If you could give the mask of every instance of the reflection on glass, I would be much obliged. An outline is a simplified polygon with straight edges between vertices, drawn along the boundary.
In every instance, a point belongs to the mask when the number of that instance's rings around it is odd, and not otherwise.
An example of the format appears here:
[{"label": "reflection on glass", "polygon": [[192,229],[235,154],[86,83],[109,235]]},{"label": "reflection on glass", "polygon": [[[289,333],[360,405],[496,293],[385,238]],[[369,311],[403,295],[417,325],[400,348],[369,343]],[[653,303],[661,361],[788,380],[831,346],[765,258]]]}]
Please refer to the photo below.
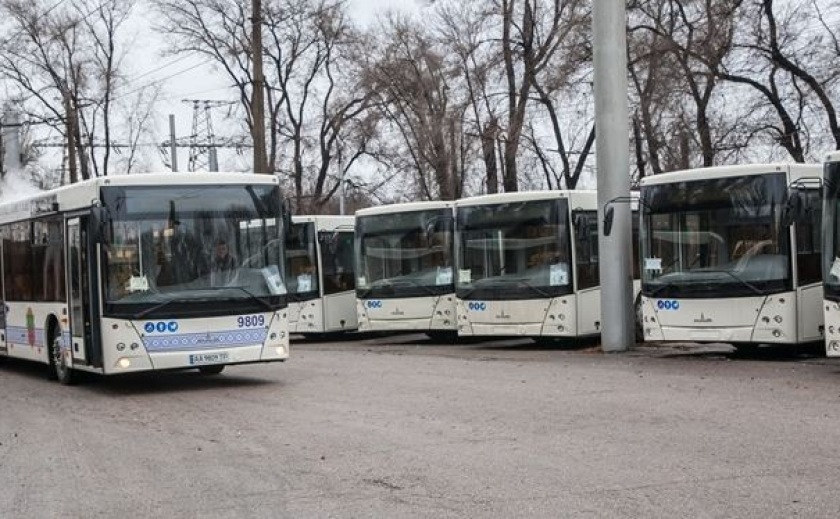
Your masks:
[{"label": "reflection on glass", "polygon": [[286,269],[288,276],[287,288],[291,297],[296,300],[304,300],[318,297],[319,291],[319,277],[317,257],[315,224],[311,222],[304,223],[294,223],[286,241]]},{"label": "reflection on glass", "polygon": [[396,294],[395,288],[405,297],[451,293],[453,289],[452,237],[453,220],[449,208],[422,211],[362,216],[357,218],[356,250],[357,258],[356,287],[360,297],[385,297]]},{"label": "reflection on glass", "polygon": [[458,209],[460,236],[459,250],[458,297],[493,298],[551,297],[569,291],[571,283],[567,201],[563,199],[539,200],[479,206],[466,206]]},{"label": "reflection on glass", "polygon": [[103,189],[103,199],[111,219],[111,224],[104,265],[107,303],[111,305],[131,305],[134,312],[163,303],[201,301],[236,301],[267,297],[275,305],[285,290],[282,282],[283,266],[282,257],[283,249],[279,236],[281,210],[278,188],[274,186],[221,185],[217,186],[113,187]]},{"label": "reflection on glass", "polygon": [[785,175],[773,173],[755,176],[733,177],[649,186],[644,188],[643,289],[648,296],[675,297],[701,293],[709,298],[728,295],[757,295],[786,289],[791,286],[789,228],[780,225],[780,216],[787,194]]},{"label": "reflection on glass", "polygon": [[831,163],[826,167],[824,187],[826,200],[824,217],[825,227],[823,254],[823,279],[826,298],[835,301],[840,301],[840,163]]}]

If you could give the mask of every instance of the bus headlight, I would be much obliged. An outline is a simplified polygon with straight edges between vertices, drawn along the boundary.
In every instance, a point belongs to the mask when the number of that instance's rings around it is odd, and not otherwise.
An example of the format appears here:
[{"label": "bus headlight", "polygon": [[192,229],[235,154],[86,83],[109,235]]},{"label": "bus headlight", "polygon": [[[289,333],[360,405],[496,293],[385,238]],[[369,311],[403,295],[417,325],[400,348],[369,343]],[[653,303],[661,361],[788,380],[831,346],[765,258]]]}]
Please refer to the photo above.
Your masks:
[{"label": "bus headlight", "polygon": [[117,363],[118,366],[123,369],[126,369],[130,367],[130,360],[127,358],[120,358]]},{"label": "bus headlight", "polygon": [[130,345],[130,348],[131,350],[135,350],[139,348],[139,344],[135,342],[134,342]]},{"label": "bus headlight", "polygon": [[125,343],[124,343],[121,342],[116,344],[116,349],[119,351],[124,351],[126,347]]},{"label": "bus headlight", "polygon": [[780,315],[776,315],[775,317],[774,315],[774,321],[777,323],[782,323],[783,319]]}]

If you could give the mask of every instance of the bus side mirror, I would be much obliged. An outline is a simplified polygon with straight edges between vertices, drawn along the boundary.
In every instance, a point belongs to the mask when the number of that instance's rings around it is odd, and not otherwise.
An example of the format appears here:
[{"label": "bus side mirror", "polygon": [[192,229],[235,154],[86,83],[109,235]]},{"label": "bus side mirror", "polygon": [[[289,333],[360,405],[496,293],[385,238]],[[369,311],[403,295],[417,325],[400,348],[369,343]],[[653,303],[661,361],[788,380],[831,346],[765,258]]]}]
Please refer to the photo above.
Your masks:
[{"label": "bus side mirror", "polygon": [[582,242],[588,239],[590,234],[589,223],[589,219],[583,214],[579,212],[575,213],[574,212],[573,221],[575,228],[575,235],[578,241]]},{"label": "bus side mirror", "polygon": [[790,193],[780,215],[781,225],[788,227],[802,218],[804,205],[803,196],[801,192],[797,190],[790,192]]},{"label": "bus side mirror", "polygon": [[612,205],[608,205],[605,209],[604,212],[603,230],[605,237],[610,235],[614,219],[614,208]]},{"label": "bus side mirror", "polygon": [[284,199],[281,204],[282,218],[283,226],[284,230],[287,235],[291,232],[293,225],[292,220],[292,216],[290,208],[290,204]]},{"label": "bus side mirror", "polygon": [[92,239],[96,243],[109,243],[111,236],[111,229],[110,212],[104,206],[95,206],[91,208],[90,217],[90,231]]}]

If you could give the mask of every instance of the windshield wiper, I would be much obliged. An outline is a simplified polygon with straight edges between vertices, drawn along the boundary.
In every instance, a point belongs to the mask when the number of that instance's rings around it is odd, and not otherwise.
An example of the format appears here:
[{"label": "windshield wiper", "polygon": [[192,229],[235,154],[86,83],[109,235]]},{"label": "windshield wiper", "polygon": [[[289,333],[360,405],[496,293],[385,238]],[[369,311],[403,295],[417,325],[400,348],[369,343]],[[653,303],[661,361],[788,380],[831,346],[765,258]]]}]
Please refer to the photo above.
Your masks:
[{"label": "windshield wiper", "polygon": [[382,286],[375,288],[390,288],[396,286],[411,286],[420,288],[430,295],[434,296],[437,295],[434,291],[427,286],[415,281],[408,279],[401,279],[399,280],[381,280]]},{"label": "windshield wiper", "polygon": [[757,295],[764,295],[763,291],[754,285],[743,279],[730,270],[701,269],[700,272],[707,273],[723,273],[728,275],[751,290]]},{"label": "windshield wiper", "polygon": [[170,298],[153,306],[131,315],[131,319],[134,320],[141,319],[147,315],[174,302],[178,298]]},{"label": "windshield wiper", "polygon": [[253,300],[258,302],[262,305],[269,311],[274,311],[275,309],[270,302],[254,294],[245,288],[241,286],[237,286],[233,287],[224,287],[227,288],[235,288],[240,290],[247,294]]},{"label": "windshield wiper", "polygon": [[650,289],[649,293],[645,295],[649,297],[654,297],[661,292],[668,288],[679,288],[679,286],[676,282],[666,281],[651,289]]},{"label": "windshield wiper", "polygon": [[[253,300],[260,304],[269,311],[274,311],[275,309],[270,302],[254,294],[245,288],[240,286],[231,286],[227,287],[213,287],[193,288],[188,291],[216,291],[234,289],[240,290],[249,296]],[[136,313],[131,316],[132,320],[140,319],[174,302],[193,302],[196,300],[185,299],[173,297],[159,303]]]}]

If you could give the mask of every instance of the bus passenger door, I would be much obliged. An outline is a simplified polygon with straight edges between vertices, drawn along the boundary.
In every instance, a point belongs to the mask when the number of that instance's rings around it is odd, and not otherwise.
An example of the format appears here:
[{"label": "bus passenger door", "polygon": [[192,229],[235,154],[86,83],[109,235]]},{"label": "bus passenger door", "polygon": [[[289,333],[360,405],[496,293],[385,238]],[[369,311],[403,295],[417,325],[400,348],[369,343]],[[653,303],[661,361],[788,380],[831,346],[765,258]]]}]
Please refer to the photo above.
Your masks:
[{"label": "bus passenger door", "polygon": [[92,316],[90,300],[90,282],[89,255],[87,233],[87,217],[75,217],[67,220],[67,267],[68,299],[70,319],[70,335],[73,363],[91,364],[90,350],[92,343]]}]

